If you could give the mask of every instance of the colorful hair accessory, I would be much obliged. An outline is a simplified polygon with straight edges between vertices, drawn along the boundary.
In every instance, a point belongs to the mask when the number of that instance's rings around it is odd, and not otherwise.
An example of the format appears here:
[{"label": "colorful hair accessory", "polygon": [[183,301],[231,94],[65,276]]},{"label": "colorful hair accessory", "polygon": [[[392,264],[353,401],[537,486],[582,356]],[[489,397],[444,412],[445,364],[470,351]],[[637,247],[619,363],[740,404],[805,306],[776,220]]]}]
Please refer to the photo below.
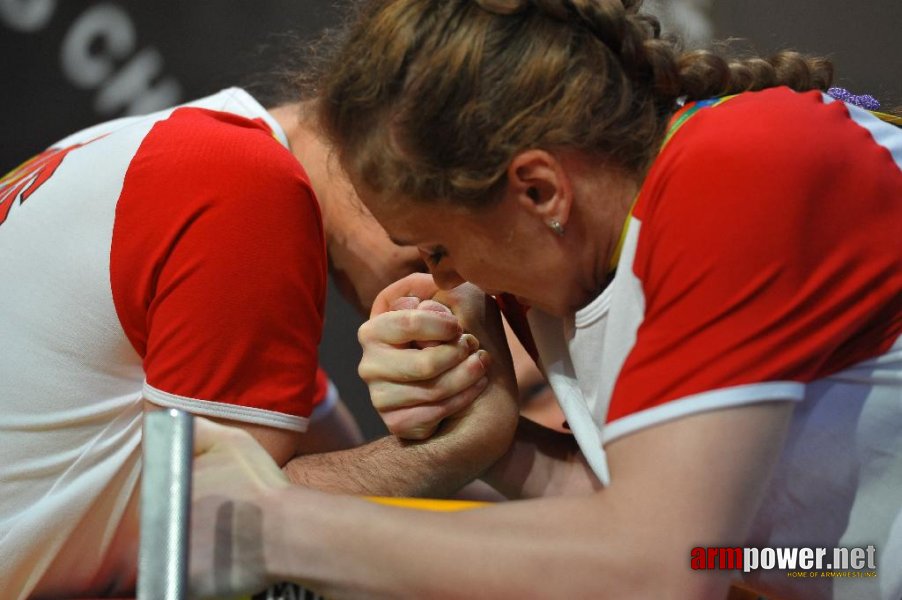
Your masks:
[{"label": "colorful hair accessory", "polygon": [[845,88],[837,87],[832,87],[827,90],[827,94],[836,99],[872,111],[878,110],[881,106],[879,101],[869,94],[861,95],[854,95]]}]

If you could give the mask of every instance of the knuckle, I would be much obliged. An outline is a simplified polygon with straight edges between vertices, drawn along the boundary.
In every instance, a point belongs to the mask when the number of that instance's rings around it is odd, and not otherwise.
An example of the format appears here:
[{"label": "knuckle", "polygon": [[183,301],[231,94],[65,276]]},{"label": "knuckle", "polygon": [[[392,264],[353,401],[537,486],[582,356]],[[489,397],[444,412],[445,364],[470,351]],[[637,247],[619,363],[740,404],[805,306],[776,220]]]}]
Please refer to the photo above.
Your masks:
[{"label": "knuckle", "polygon": [[398,437],[406,437],[407,431],[412,429],[413,425],[408,422],[408,418],[406,418],[402,412],[397,411],[395,412],[388,413],[381,415],[382,419],[388,430],[394,435]]},{"label": "knuckle", "polygon": [[427,355],[422,352],[417,352],[408,362],[403,365],[403,375],[407,380],[416,381],[427,379],[431,377],[432,366]]},{"label": "knuckle", "polygon": [[370,389],[370,400],[371,404],[378,413],[386,409],[388,404],[384,394],[380,390],[376,389]]},{"label": "knuckle", "polygon": [[397,311],[397,320],[396,325],[401,331],[408,332],[415,331],[418,321],[415,311],[411,310],[406,310],[402,311]]},{"label": "knuckle", "polygon": [[403,430],[401,420],[393,413],[385,413],[380,415],[384,424],[391,434],[398,437],[403,437]]},{"label": "knuckle", "polygon": [[368,339],[369,332],[372,327],[372,321],[367,321],[358,327],[357,334],[358,341],[362,344]]},{"label": "knuckle", "polygon": [[365,382],[369,384],[371,382],[375,379],[375,375],[374,371],[369,362],[364,359],[358,365],[357,372],[359,377]]}]

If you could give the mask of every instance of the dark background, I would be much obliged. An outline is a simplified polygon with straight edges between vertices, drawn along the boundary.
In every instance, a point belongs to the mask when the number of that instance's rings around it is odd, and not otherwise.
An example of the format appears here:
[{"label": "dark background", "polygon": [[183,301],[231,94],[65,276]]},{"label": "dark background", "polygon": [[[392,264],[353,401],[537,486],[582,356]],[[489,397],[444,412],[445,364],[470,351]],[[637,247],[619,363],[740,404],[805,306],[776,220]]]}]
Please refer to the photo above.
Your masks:
[{"label": "dark background", "polygon": [[[224,87],[260,83],[273,64],[284,58],[285,31],[305,40],[338,21],[341,10],[328,0],[193,0],[189,2],[150,0],[144,2],[59,0],[0,0],[0,175],[58,139],[85,126],[111,118],[150,111],[212,93]],[[837,67],[837,83],[858,94],[871,93],[888,106],[902,104],[902,3],[898,0],[756,0],[661,0],[648,6],[660,12],[667,28],[686,31],[698,46],[727,37],[743,38],[744,46],[764,55],[785,47],[830,56]],[[357,416],[368,438],[385,432],[369,405],[366,389],[355,376],[359,353],[355,332],[361,320],[330,286],[326,330],[321,350],[322,362]]]}]

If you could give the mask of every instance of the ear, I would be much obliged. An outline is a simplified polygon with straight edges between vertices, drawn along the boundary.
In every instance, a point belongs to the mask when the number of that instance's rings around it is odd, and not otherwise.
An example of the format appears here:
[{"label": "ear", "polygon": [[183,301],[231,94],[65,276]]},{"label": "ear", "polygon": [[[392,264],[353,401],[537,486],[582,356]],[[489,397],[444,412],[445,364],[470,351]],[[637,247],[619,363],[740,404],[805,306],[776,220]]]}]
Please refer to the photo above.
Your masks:
[{"label": "ear", "polygon": [[573,202],[572,185],[568,174],[562,163],[555,155],[540,149],[531,149],[516,155],[510,164],[507,171],[508,191],[522,207],[546,223],[554,221],[566,226]]}]

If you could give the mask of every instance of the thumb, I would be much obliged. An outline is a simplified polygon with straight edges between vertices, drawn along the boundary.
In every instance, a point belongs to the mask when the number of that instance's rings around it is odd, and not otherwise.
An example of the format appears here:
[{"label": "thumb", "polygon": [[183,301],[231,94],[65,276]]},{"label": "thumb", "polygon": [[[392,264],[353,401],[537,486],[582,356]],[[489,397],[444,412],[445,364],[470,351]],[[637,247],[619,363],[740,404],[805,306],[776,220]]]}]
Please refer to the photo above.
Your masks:
[{"label": "thumb", "polygon": [[391,310],[391,302],[403,297],[429,298],[439,291],[430,275],[422,273],[414,273],[390,285],[376,296],[370,316],[370,318]]},{"label": "thumb", "polygon": [[[421,301],[416,307],[417,309],[433,311],[434,312],[452,314],[452,311],[442,303],[429,299]],[[421,349],[429,347],[439,346],[443,342],[433,341],[420,341],[415,344],[416,346]]]}]

